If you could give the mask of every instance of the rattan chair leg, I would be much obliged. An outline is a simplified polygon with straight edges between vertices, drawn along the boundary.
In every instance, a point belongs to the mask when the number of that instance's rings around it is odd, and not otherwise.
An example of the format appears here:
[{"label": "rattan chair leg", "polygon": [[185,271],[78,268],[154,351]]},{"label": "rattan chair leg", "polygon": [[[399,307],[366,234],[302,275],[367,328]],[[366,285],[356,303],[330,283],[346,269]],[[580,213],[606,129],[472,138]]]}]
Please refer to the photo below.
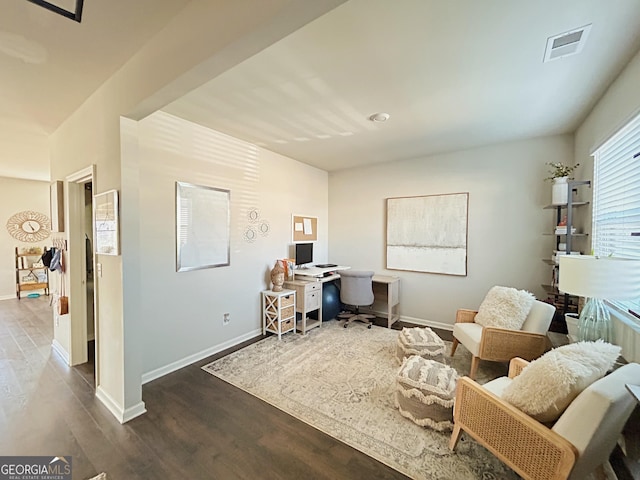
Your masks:
[{"label": "rattan chair leg", "polygon": [[479,364],[480,358],[476,356],[472,356],[471,367],[470,366],[469,378],[475,380],[476,374]]},{"label": "rattan chair leg", "polygon": [[459,343],[458,338],[457,340],[454,336],[452,344],[451,352],[450,356],[452,356],[453,357]]},{"label": "rattan chair leg", "polygon": [[462,432],[462,430],[460,426],[456,424],[454,424],[453,432],[450,439],[449,446],[450,450],[454,451],[461,436]]}]

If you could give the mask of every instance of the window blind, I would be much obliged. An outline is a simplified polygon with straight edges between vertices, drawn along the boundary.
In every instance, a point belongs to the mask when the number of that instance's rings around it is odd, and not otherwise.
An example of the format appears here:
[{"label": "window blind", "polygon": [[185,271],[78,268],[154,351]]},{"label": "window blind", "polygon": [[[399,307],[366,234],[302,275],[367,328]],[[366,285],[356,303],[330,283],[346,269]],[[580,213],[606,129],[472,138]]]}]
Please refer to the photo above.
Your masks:
[{"label": "window blind", "polygon": [[[594,254],[602,256],[613,255],[619,257],[640,258],[640,115],[638,115],[598,149],[594,153],[594,188],[592,246]],[[614,302],[637,317],[640,312],[640,298],[634,301]]]}]

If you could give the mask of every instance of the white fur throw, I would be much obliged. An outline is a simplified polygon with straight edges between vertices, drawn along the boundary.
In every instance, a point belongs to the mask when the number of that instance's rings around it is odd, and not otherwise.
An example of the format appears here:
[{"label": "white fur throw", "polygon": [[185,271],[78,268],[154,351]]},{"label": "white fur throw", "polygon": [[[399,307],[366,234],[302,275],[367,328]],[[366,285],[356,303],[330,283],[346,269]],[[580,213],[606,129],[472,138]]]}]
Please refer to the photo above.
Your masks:
[{"label": "white fur throw", "polygon": [[589,385],[605,375],[607,371],[611,369],[620,353],[621,347],[599,340],[595,342],[579,342],[559,347],[548,352],[538,359],[530,363],[504,390],[501,398],[541,422],[548,422],[556,420],[574,399]]},{"label": "white fur throw", "polygon": [[482,303],[475,318],[475,322],[485,327],[489,326],[515,330],[520,330],[528,315],[532,307],[535,297],[529,292],[509,287],[495,286],[490,289]]}]

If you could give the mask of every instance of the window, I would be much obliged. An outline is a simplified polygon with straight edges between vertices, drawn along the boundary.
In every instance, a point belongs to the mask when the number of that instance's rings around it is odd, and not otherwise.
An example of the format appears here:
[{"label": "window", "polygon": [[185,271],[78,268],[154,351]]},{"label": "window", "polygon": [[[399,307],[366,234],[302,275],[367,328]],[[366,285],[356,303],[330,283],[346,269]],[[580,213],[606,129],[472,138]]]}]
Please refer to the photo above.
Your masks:
[{"label": "window", "polygon": [[[611,255],[630,258],[640,258],[640,114],[598,149],[594,154],[595,159],[594,172],[593,233],[592,247],[595,255]],[[621,307],[635,315],[640,323],[640,298],[633,301],[615,302]]]}]

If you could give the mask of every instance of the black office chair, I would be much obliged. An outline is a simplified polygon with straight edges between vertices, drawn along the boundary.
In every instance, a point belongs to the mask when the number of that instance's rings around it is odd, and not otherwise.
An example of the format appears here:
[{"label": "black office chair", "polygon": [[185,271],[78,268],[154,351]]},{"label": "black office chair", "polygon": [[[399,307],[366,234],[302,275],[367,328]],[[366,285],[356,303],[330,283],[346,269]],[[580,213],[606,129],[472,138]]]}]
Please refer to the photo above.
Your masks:
[{"label": "black office chair", "polygon": [[342,303],[354,309],[353,313],[348,312],[339,314],[337,318],[346,320],[344,325],[345,329],[352,321],[358,321],[366,323],[370,329],[372,324],[371,319],[375,318],[375,315],[363,314],[359,312],[359,307],[372,305],[374,301],[374,297],[372,285],[372,278],[375,272],[369,271],[344,270],[340,272],[340,299]]}]

